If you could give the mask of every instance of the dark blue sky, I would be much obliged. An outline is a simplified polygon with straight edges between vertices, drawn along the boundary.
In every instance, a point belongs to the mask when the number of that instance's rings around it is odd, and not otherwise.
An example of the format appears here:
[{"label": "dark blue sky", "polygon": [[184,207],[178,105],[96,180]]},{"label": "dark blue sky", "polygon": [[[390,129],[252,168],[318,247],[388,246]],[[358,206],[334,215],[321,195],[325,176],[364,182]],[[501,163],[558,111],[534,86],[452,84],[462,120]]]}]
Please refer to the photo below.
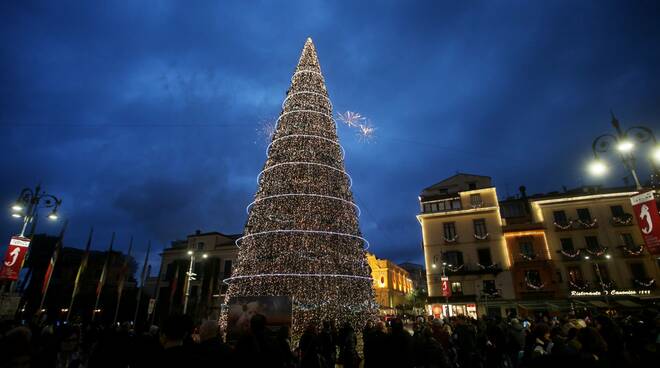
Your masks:
[{"label": "dark blue sky", "polygon": [[[64,198],[62,214],[71,220],[66,243],[81,247],[90,225],[96,227],[95,249],[105,249],[113,230],[122,248],[133,234],[140,258],[150,238],[157,249],[196,230],[240,233],[246,218],[244,210],[256,190],[256,178],[264,163],[266,145],[256,132],[262,120],[276,117],[306,36],[313,37],[336,111],[355,110],[370,118],[377,128],[375,141],[362,144],[346,126],[338,128],[357,201],[362,209],[361,226],[377,255],[401,261],[422,259],[417,197],[421,189],[459,171],[492,176],[501,198],[514,193],[524,183],[532,194],[594,182],[583,171],[593,137],[609,130],[609,109],[613,109],[624,125],[643,124],[660,129],[660,3],[656,1],[513,1],[376,1],[260,1],[178,1],[144,2],[52,2],[36,3],[5,1],[0,6],[0,165],[0,202],[9,206],[21,188],[41,181],[47,190]],[[7,213],[0,220],[0,232],[6,239],[20,227]],[[59,227],[42,223],[38,230],[56,233]],[[610,183],[621,184],[621,170]]]}]

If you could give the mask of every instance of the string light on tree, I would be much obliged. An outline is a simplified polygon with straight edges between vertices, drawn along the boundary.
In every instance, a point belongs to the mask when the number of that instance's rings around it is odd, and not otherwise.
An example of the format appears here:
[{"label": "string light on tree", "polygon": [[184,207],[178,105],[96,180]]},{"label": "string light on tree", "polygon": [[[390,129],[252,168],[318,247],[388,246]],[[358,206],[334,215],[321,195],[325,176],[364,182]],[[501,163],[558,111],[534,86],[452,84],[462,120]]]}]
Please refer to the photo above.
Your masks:
[{"label": "string light on tree", "polygon": [[[282,105],[282,112],[272,126],[274,130],[267,151],[267,160],[258,177],[258,189],[253,201],[247,208],[248,218],[243,237],[236,241],[239,248],[238,261],[231,278],[227,279],[228,289],[225,302],[230,304],[231,298],[241,296],[291,296],[293,308],[292,334],[297,338],[310,322],[333,321],[339,326],[348,322],[357,330],[361,329],[366,321],[376,316],[377,310],[365,250],[369,243],[361,235],[358,222],[359,208],[355,205],[351,189],[352,180],[344,168],[344,153],[337,136],[337,127],[314,45],[308,38],[291,81],[291,86]],[[365,120],[359,113],[340,114],[340,120],[349,126],[358,127]],[[225,312],[222,316],[224,324],[227,316]]]}]

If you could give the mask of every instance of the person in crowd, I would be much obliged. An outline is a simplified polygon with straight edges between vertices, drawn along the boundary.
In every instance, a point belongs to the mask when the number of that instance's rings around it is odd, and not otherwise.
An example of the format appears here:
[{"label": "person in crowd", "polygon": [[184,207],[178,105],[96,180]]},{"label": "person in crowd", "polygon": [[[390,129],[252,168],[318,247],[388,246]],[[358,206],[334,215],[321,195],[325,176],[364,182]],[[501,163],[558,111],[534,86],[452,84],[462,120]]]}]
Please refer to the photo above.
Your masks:
[{"label": "person in crowd", "polygon": [[32,333],[29,328],[22,326],[21,326],[10,329],[0,340],[0,368],[27,368],[31,366],[32,362]]},{"label": "person in crowd", "polygon": [[319,352],[323,358],[326,366],[334,368],[336,360],[336,338],[333,332],[332,322],[328,320],[323,321],[322,329],[318,336],[318,340]]},{"label": "person in crowd", "polygon": [[391,327],[391,331],[387,345],[387,360],[392,367],[399,367],[404,368],[409,367],[413,367],[414,359],[413,360],[412,340],[411,336],[408,332],[404,330],[403,322],[399,318],[392,320]]},{"label": "person in crowd", "polygon": [[364,368],[368,368],[387,367],[387,345],[388,339],[387,330],[384,322],[379,321],[369,329],[368,335],[363,335],[364,357]]},{"label": "person in crowd", "polygon": [[233,362],[231,360],[231,349],[222,340],[219,326],[217,321],[213,320],[207,320],[202,323],[199,329],[199,342],[195,347],[195,351],[201,367],[229,367],[233,366]]},{"label": "person in crowd", "polygon": [[338,340],[339,350],[339,363],[343,365],[344,368],[357,368],[360,363],[360,358],[357,351],[357,337],[352,325],[348,322],[344,324],[339,332]]}]

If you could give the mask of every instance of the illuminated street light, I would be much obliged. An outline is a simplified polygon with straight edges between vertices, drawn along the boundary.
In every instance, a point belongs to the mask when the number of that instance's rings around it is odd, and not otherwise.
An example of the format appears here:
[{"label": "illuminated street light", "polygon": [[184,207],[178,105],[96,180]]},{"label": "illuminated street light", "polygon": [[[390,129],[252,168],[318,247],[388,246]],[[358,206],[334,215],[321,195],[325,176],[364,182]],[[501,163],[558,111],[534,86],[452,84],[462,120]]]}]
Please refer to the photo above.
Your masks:
[{"label": "illuminated street light", "polygon": [[633,147],[634,149],[634,144],[629,140],[625,139],[627,140],[620,141],[617,146],[617,149],[621,152],[626,153],[632,151]]},{"label": "illuminated street light", "polygon": [[[194,271],[195,257],[195,253],[193,250],[189,250],[187,253],[190,257],[189,268],[186,274],[185,293],[183,309],[183,313],[186,315],[189,298],[192,280],[193,282],[197,279],[194,277],[198,275]],[[202,257],[204,259],[208,258],[208,254],[203,252]]]},{"label": "illuminated street light", "polygon": [[607,152],[612,148],[616,149],[626,169],[629,170],[634,181],[637,190],[641,190],[642,186],[636,171],[636,159],[632,152],[636,145],[651,141],[654,147],[650,160],[653,176],[660,179],[660,171],[656,165],[660,162],[660,148],[652,130],[643,126],[634,126],[627,129],[625,131],[621,129],[619,122],[612,112],[612,119],[611,123],[615,130],[615,134],[602,134],[595,139],[592,144],[592,149],[595,160],[588,168],[589,172],[595,176],[601,176],[606,173],[607,169],[606,163],[602,161],[599,154]]},{"label": "illuminated street light", "polygon": [[594,160],[589,166],[589,171],[592,175],[596,176],[600,176],[604,175],[607,171],[607,167],[602,160]]},{"label": "illuminated street light", "polygon": [[[60,199],[41,190],[41,186],[39,184],[35,189],[25,188],[21,191],[17,199],[11,207],[14,212],[12,213],[12,217],[19,218],[23,218],[23,225],[20,234],[21,237],[25,236],[28,224],[33,223],[39,208],[48,208],[52,209],[50,214],[48,216],[49,219],[54,220],[58,219],[57,211],[62,202]],[[31,233],[34,233],[34,224],[31,229]]]}]

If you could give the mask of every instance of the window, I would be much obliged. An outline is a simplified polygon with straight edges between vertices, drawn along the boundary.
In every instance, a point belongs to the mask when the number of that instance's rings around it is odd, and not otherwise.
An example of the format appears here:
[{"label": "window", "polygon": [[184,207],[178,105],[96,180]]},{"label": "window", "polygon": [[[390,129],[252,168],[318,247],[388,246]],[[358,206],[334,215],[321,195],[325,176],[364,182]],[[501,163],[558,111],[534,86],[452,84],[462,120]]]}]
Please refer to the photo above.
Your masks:
[{"label": "window", "polygon": [[437,203],[432,203],[431,206],[431,212],[437,212],[438,210],[438,203],[436,202]]},{"label": "window", "polygon": [[224,268],[223,279],[231,276],[232,268],[232,261],[230,260],[226,260],[224,264]]},{"label": "window", "polygon": [[452,282],[451,285],[452,294],[455,295],[462,295],[463,291],[462,290],[462,286],[461,282]]},{"label": "window", "polygon": [[613,217],[622,217],[626,214],[625,213],[622,206],[620,205],[613,205],[615,206],[610,206],[610,209]]},{"label": "window", "polygon": [[482,206],[483,204],[481,196],[477,193],[478,194],[471,194],[470,197],[470,202],[471,206],[477,208]]},{"label": "window", "polygon": [[574,247],[573,243],[572,238],[562,238],[560,239],[561,243],[561,247],[563,251],[568,252],[572,252],[574,251]]},{"label": "window", "polygon": [[490,249],[488,248],[477,249],[479,263],[483,266],[488,266],[492,265],[492,261]]},{"label": "window", "polygon": [[581,271],[579,267],[568,267],[567,269],[568,277],[569,281],[570,281],[574,283],[580,283],[584,280],[583,279]]},{"label": "window", "polygon": [[451,208],[456,210],[460,210],[461,208],[461,204],[460,199],[455,199],[451,201]]},{"label": "window", "polygon": [[587,248],[591,249],[592,250],[597,249],[601,248],[600,247],[597,236],[585,236],[585,241]]},{"label": "window", "polygon": [[564,224],[568,223],[568,219],[567,219],[565,211],[561,210],[557,211],[554,211],[553,214],[554,222],[560,224]]},{"label": "window", "polygon": [[482,285],[483,289],[482,289],[485,293],[492,294],[496,293],[497,291],[495,283],[495,280],[483,280],[483,284]]},{"label": "window", "polygon": [[621,236],[622,242],[623,240],[623,245],[624,245],[629,248],[636,248],[634,240],[631,234],[629,233],[622,233]]},{"label": "window", "polygon": [[204,243],[202,242],[200,242],[197,244],[197,248],[195,249],[200,250],[204,250]]},{"label": "window", "polygon": [[431,207],[429,203],[424,203],[423,206],[423,212],[427,213],[431,212]]},{"label": "window", "polygon": [[587,208],[579,208],[581,209],[577,209],[577,214],[579,219],[583,222],[589,223],[592,221],[589,209]]},{"label": "window", "polygon": [[535,255],[534,250],[532,237],[520,237],[519,242],[518,241],[520,254],[521,254],[527,257],[532,257]]},{"label": "window", "polygon": [[468,188],[469,190],[473,190],[477,189],[477,185],[476,182],[468,182],[467,185],[468,183]]},{"label": "window", "polygon": [[596,267],[596,263],[594,263],[593,266],[593,272],[596,277],[596,280],[599,281],[598,278],[598,273],[600,270],[600,276],[604,283],[609,283],[610,279],[611,280],[609,272],[607,265],[603,264],[598,264],[598,267]]},{"label": "window", "polygon": [[443,255],[443,261],[450,265],[454,266],[454,267],[463,265],[463,257],[462,252],[458,251],[448,251],[450,252],[445,252]]},{"label": "window", "polygon": [[633,278],[637,280],[643,280],[647,278],[647,275],[645,271],[644,265],[641,263],[630,263],[629,265],[631,273]]},{"label": "window", "polygon": [[453,222],[449,222],[447,223],[443,223],[444,235],[445,239],[451,241],[455,239],[456,237],[456,232],[455,223]]},{"label": "window", "polygon": [[543,283],[542,282],[539,270],[526,270],[525,273],[525,280],[530,284],[534,286],[539,286]]},{"label": "window", "polygon": [[474,233],[475,235],[480,237],[484,237],[488,234],[486,226],[485,219],[477,219],[473,220],[474,229]]},{"label": "window", "polygon": [[176,264],[173,262],[168,264],[166,270],[163,281],[167,281],[172,279],[174,276]]}]

